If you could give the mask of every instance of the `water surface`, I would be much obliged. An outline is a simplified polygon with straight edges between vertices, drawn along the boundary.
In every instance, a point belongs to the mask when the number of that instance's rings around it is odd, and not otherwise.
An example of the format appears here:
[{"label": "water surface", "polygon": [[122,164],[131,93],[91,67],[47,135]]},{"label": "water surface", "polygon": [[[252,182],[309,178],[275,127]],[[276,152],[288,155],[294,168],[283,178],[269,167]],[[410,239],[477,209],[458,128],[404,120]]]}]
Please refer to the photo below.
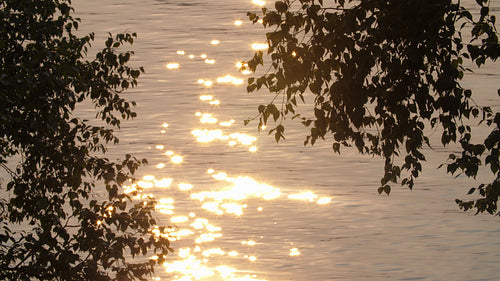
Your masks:
[{"label": "water surface", "polygon": [[[111,150],[111,158],[130,153],[140,158],[148,158],[150,165],[139,171],[146,194],[155,197],[160,203],[158,208],[161,224],[175,224],[171,234],[178,238],[173,245],[176,251],[162,268],[158,268],[155,280],[298,280],[497,280],[497,265],[500,261],[498,236],[500,225],[495,217],[461,212],[453,201],[464,195],[472,183],[464,178],[454,179],[436,168],[452,149],[435,149],[413,191],[394,186],[390,197],[378,195],[376,190],[383,171],[382,161],[359,155],[346,149],[341,156],[332,153],[328,141],[318,143],[313,147],[302,145],[307,130],[298,125],[289,122],[286,133],[287,141],[276,144],[272,135],[258,134],[255,123],[243,127],[243,120],[255,116],[257,105],[270,101],[265,93],[247,95],[243,81],[250,76],[239,72],[235,64],[252,56],[252,43],[263,43],[265,31],[245,20],[245,12],[261,9],[258,5],[242,0],[215,1],[169,0],[122,1],[110,0],[74,0],[77,16],[82,17],[81,32],[94,31],[101,42],[108,32],[134,31],[140,35],[132,47],[136,54],[131,64],[145,67],[147,73],[141,77],[139,87],[128,92],[126,98],[137,101],[138,118],[124,123],[120,134],[120,145]],[[479,101],[498,106],[498,97],[494,94],[500,68],[494,66],[474,75],[467,82],[481,94]],[[242,20],[242,25],[236,25],[235,20]]]}]

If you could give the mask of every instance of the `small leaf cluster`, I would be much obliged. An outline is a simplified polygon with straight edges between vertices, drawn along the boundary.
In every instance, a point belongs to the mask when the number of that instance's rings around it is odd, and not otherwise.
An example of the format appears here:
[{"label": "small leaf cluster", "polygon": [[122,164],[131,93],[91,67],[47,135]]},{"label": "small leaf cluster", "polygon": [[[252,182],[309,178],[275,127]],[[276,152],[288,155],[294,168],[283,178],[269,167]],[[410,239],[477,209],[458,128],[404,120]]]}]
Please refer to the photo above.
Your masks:
[{"label": "small leaf cluster", "polygon": [[[478,105],[474,102],[471,90],[463,88],[460,82],[470,69],[464,66],[473,63],[479,68],[488,61],[496,61],[500,54],[495,15],[490,15],[489,0],[477,0],[480,17],[474,18],[471,12],[455,1],[448,0],[442,1],[425,0],[419,1],[366,1],[336,0],[325,3],[321,0],[275,1],[275,10],[263,8],[261,13],[248,12],[248,18],[256,24],[260,19],[264,27],[273,29],[265,34],[269,47],[267,54],[271,65],[269,71],[261,76],[248,79],[247,91],[252,92],[265,88],[274,96],[269,104],[258,106],[259,127],[267,124],[270,116],[277,126],[269,131],[275,133],[276,140],[283,138],[283,123],[286,117],[297,118],[311,131],[303,144],[313,144],[319,139],[331,138],[333,151],[340,153],[342,147],[354,146],[360,153],[383,157],[385,161],[383,175],[378,192],[390,194],[392,183],[400,182],[411,189],[422,170],[422,163],[426,159],[422,148],[430,147],[429,132],[439,130],[441,134],[441,144],[460,143],[463,154],[450,156],[446,171],[475,178],[480,165],[488,165],[495,176],[494,183],[477,188],[480,199],[465,202],[457,200],[461,208],[495,213],[499,193],[498,148],[499,133],[496,119],[499,113],[488,107]],[[479,120],[480,125],[489,127],[492,133],[481,143],[473,144],[471,127],[467,124],[470,119]],[[312,118],[307,118],[295,113],[298,100],[304,101],[305,94],[313,96]],[[260,50],[246,63],[253,72],[264,63],[264,54]],[[464,38],[465,32],[470,40]]]},{"label": "small leaf cluster", "polygon": [[[133,43],[136,34],[128,33],[109,36],[103,49],[91,60],[87,60],[87,51],[94,39],[94,33],[81,37],[74,35],[80,20],[72,17],[71,1],[57,0],[0,0],[0,166],[11,178],[0,184],[0,280],[144,280],[153,273],[155,264],[162,262],[171,249],[168,238],[155,236],[151,231],[156,225],[153,200],[135,201],[132,194],[123,194],[123,184],[129,184],[139,166],[146,164],[146,160],[139,160],[128,154],[123,161],[114,162],[103,156],[109,143],[119,143],[112,130],[119,128],[121,120],[135,117],[134,103],[122,98],[123,91],[137,85],[137,80],[144,70],[132,68],[128,64],[133,52],[120,52],[121,47]],[[96,123],[76,117],[74,112],[78,104],[90,100],[95,106],[96,114],[103,122],[103,126],[91,125]],[[154,253],[160,257],[156,260],[132,260],[137,255],[145,256]],[[104,194],[97,193],[102,185],[106,188]]]}]

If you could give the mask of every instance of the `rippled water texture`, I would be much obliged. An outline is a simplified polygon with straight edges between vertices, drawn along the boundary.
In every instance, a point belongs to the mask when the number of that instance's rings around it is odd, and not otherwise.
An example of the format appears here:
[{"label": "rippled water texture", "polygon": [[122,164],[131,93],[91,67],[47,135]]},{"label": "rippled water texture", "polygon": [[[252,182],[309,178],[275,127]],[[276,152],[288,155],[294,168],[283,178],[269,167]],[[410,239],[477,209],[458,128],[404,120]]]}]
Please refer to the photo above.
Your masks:
[{"label": "rippled water texture", "polygon": [[[431,153],[423,174],[413,191],[395,187],[391,196],[380,196],[376,191],[383,168],[380,160],[360,156],[346,149],[341,156],[332,154],[328,141],[309,147],[301,146],[307,131],[293,122],[287,126],[286,141],[276,145],[273,136],[258,134],[255,123],[243,127],[243,119],[255,116],[257,104],[269,102],[269,96],[262,94],[246,94],[245,81],[250,75],[238,72],[237,63],[252,56],[253,48],[263,47],[264,30],[246,21],[246,11],[260,9],[261,2],[247,0],[207,1],[191,0],[114,0],[74,0],[77,15],[82,18],[81,33],[95,31],[99,42],[109,33],[132,31],[140,34],[133,47],[136,54],[132,63],[147,69],[138,86],[125,96],[138,102],[138,118],[124,124],[120,134],[120,145],[111,151],[110,158],[130,153],[140,158],[148,158],[150,165],[140,170],[140,186],[144,188],[143,196],[154,196],[159,202],[157,208],[161,223],[175,225],[166,233],[155,232],[159,235],[174,235],[176,252],[170,256],[163,268],[158,268],[155,280],[396,280],[498,280],[500,223],[497,218],[486,215],[475,216],[458,210],[453,199],[464,196],[471,183],[462,178],[454,179],[436,168],[446,157],[448,151],[441,149]],[[490,67],[467,80],[472,87],[480,88],[478,101],[498,106],[496,91],[499,69]]]}]

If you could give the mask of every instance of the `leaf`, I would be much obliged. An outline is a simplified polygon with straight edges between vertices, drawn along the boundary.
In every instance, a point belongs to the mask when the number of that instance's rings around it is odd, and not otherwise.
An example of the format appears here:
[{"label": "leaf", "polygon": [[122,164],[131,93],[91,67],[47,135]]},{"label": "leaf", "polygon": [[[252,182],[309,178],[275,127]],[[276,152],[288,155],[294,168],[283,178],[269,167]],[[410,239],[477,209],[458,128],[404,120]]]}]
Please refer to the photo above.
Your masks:
[{"label": "leaf", "polygon": [[463,10],[460,14],[462,16],[470,20],[471,22],[473,19],[472,14],[468,11],[467,10]]},{"label": "leaf", "polygon": [[489,13],[489,7],[485,6],[481,8],[480,12],[481,16],[486,17]]},{"label": "leaf", "polygon": [[279,141],[281,137],[281,136],[277,131],[275,134],[275,141],[278,142],[279,142]]},{"label": "leaf", "polygon": [[378,190],[378,194],[381,194],[383,191],[384,193],[384,191],[383,187],[379,187]]},{"label": "leaf", "polygon": [[281,1],[277,1],[275,2],[275,6],[276,10],[280,13],[283,13],[287,11],[288,10],[288,6],[283,2]]},{"label": "leaf", "polygon": [[384,191],[388,196],[391,192],[391,187],[389,185],[385,185],[387,186],[384,186]]},{"label": "leaf", "polygon": [[271,113],[273,116],[274,121],[277,121],[281,114],[279,110],[277,108],[273,103],[271,103],[266,106],[267,112]]}]

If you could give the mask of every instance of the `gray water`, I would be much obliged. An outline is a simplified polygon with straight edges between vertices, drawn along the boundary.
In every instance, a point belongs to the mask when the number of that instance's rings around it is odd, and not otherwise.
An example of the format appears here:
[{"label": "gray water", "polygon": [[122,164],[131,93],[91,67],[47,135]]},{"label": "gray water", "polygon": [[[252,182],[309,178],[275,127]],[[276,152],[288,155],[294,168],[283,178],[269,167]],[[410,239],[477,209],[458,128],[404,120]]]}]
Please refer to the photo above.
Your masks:
[{"label": "gray water", "polygon": [[[247,0],[143,0],[79,0],[74,2],[77,16],[82,17],[80,32],[96,32],[99,47],[107,32],[116,33],[126,31],[138,32],[139,37],[132,47],[135,52],[132,65],[145,67],[147,73],[140,78],[139,87],[128,92],[124,97],[137,102],[138,118],[124,123],[119,134],[120,144],[111,150],[110,158],[130,153],[140,158],[148,158],[150,164],[139,171],[145,195],[154,196],[161,204],[158,209],[160,224],[177,226],[173,246],[177,251],[170,255],[166,264],[158,268],[153,280],[401,280],[498,280],[500,224],[497,217],[461,212],[453,201],[462,198],[473,183],[462,176],[455,179],[437,168],[454,148],[438,148],[427,153],[429,158],[413,192],[395,185],[390,196],[378,195],[377,189],[383,168],[381,160],[363,156],[346,149],[340,156],[332,153],[329,140],[312,146],[302,146],[307,130],[294,122],[287,123],[286,141],[276,144],[273,136],[258,133],[255,122],[243,127],[243,120],[255,116],[259,104],[268,102],[271,98],[264,93],[246,94],[245,84],[232,84],[216,79],[228,75],[245,81],[249,76],[239,72],[234,63],[253,56],[252,43],[264,43],[264,29],[250,24],[246,19],[246,12],[261,9]],[[475,74],[466,82],[479,93],[479,102],[499,106],[496,90],[500,70],[497,66],[490,66]],[[178,62],[179,68],[170,69],[165,66]],[[235,25],[234,20],[243,20],[241,26]],[[204,81],[212,81],[212,86],[205,85]]]}]

